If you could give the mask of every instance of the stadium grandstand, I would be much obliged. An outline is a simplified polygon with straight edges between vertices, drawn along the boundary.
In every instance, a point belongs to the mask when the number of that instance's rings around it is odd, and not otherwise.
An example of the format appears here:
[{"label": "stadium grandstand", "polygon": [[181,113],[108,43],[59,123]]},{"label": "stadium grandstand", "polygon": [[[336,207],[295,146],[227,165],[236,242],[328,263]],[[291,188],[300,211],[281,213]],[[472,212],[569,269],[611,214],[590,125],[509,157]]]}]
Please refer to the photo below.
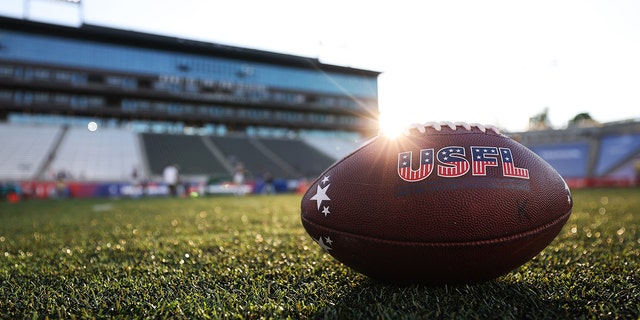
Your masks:
[{"label": "stadium grandstand", "polygon": [[201,185],[229,182],[239,165],[254,188],[268,176],[275,177],[277,190],[295,189],[296,182],[315,177],[334,161],[356,147],[365,138],[377,133],[378,102],[377,79],[379,72],[325,64],[316,59],[89,25],[72,27],[4,17],[0,17],[0,130],[3,159],[0,163],[0,181],[21,183],[23,188],[42,196],[54,193],[59,182],[65,181],[72,196],[130,193],[132,180],[141,180],[151,188],[161,183],[164,167],[177,164],[183,180]]},{"label": "stadium grandstand", "polygon": [[[238,193],[238,186],[233,184],[233,176],[240,167],[245,177],[241,189],[259,193],[273,176],[276,191],[292,191],[304,187],[307,179],[314,178],[335,161],[345,156],[377,131],[378,104],[377,79],[379,72],[324,64],[316,59],[88,25],[72,27],[0,17],[0,181],[4,193],[13,190],[26,196],[41,197],[68,196],[72,197],[162,195],[169,192],[161,177],[167,165],[177,165],[186,190],[193,189],[200,193]],[[508,134],[530,148],[556,168],[571,187],[637,185],[640,168],[640,121],[630,120],[558,130],[545,129]]]},{"label": "stadium grandstand", "polygon": [[602,186],[637,186],[640,182],[640,121],[632,120],[600,124],[593,124],[585,127],[573,126],[560,130],[533,130],[517,133],[510,135],[525,145],[552,165],[564,178],[571,188]]}]

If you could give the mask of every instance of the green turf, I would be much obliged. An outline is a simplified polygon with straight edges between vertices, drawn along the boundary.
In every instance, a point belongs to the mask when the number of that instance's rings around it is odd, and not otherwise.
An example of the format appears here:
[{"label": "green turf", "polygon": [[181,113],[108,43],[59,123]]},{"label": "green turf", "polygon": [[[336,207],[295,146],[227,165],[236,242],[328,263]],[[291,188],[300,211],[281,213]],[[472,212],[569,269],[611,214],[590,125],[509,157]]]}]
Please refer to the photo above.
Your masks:
[{"label": "green turf", "polygon": [[549,247],[529,263],[498,279],[480,285],[431,287],[385,285],[353,272],[323,252],[304,231],[299,218],[299,196],[214,197],[191,199],[33,201],[14,204],[0,203],[0,318],[84,318],[123,317],[146,318],[392,318],[511,318],[515,319],[530,318],[639,318],[640,314],[640,189],[576,190],[574,213],[561,233]]}]

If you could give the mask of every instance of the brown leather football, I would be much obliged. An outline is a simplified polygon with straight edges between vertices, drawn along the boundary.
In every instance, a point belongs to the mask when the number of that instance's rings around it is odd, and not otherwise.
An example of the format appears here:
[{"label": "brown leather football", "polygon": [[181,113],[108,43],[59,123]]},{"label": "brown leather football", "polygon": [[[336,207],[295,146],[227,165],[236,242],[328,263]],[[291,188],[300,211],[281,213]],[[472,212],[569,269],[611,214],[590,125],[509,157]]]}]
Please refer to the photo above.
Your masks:
[{"label": "brown leather football", "polygon": [[442,122],[410,126],[400,137],[377,136],[329,168],[311,184],[301,203],[301,223],[319,246],[344,264],[372,278],[395,283],[454,284],[476,283],[496,278],[525,263],[545,248],[558,234],[570,216],[572,207],[571,193],[563,179],[547,162],[519,143],[502,134],[494,127],[474,124]]}]

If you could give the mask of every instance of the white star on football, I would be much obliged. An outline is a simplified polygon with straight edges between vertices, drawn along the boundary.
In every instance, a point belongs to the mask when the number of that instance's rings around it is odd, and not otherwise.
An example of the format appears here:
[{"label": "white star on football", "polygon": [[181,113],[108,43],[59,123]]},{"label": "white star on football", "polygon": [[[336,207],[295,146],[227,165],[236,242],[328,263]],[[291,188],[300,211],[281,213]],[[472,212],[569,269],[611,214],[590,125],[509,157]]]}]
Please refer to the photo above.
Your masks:
[{"label": "white star on football", "polygon": [[324,184],[329,181],[329,177],[331,176],[324,176],[322,180],[321,179],[321,184]]},{"label": "white star on football", "polygon": [[329,206],[324,206],[322,212],[325,216],[326,218],[328,215],[329,213],[330,215]]},{"label": "white star on football", "polygon": [[328,251],[333,249],[327,245],[328,244],[332,244],[333,241],[328,237],[326,237],[327,243],[327,244],[324,242],[323,237],[319,237],[318,240],[314,240],[321,246],[321,248]]},{"label": "white star on football", "polygon": [[320,210],[320,208],[322,201],[326,200],[330,200],[330,199],[326,194],[328,187],[329,189],[330,184],[329,184],[323,188],[318,185],[317,186],[317,190],[316,194],[311,197],[310,200],[315,200],[317,203],[317,209]]}]

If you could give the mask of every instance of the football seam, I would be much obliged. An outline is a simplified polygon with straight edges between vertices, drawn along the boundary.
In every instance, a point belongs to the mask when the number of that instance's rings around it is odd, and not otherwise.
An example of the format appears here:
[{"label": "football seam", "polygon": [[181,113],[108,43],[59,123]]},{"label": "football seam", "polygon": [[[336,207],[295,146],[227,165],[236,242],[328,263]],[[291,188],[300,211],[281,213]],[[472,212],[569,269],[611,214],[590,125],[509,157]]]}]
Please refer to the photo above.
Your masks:
[{"label": "football seam", "polygon": [[545,224],[533,229],[510,235],[492,239],[487,239],[468,241],[457,242],[453,241],[445,242],[431,242],[409,241],[382,239],[369,236],[356,234],[344,231],[337,230],[329,228],[313,222],[303,216],[302,217],[303,221],[317,228],[323,229],[329,232],[348,236],[352,238],[358,238],[373,242],[385,243],[393,245],[412,246],[445,247],[454,247],[477,246],[488,245],[500,243],[504,243],[534,235],[540,232],[566,220],[571,215],[572,211],[571,208],[567,213]]}]

